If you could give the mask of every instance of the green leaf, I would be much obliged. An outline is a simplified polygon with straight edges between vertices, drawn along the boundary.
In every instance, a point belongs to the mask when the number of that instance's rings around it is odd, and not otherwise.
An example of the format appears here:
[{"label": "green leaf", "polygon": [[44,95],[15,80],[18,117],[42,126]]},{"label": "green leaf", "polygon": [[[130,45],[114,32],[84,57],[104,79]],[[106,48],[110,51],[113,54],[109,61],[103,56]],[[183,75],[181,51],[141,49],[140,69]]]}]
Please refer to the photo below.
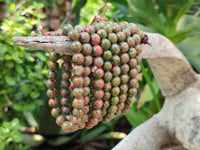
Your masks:
[{"label": "green leaf", "polygon": [[21,75],[23,76],[24,72],[24,70],[22,66],[21,65],[17,65],[16,67],[16,71]]},{"label": "green leaf", "polygon": [[26,120],[29,124],[31,126],[38,127],[38,124],[36,120],[33,115],[33,112],[23,111],[23,115],[25,116]]},{"label": "green leaf", "polygon": [[139,125],[143,123],[145,121],[149,119],[146,113],[140,110],[141,111],[137,111],[136,104],[133,105],[133,106],[125,115],[126,118],[132,126],[134,128]]},{"label": "green leaf", "polygon": [[29,86],[25,85],[24,87],[23,85],[22,91],[27,94],[31,92],[31,90]]},{"label": "green leaf", "polygon": [[66,136],[60,136],[54,139],[46,141],[51,145],[56,146],[59,146],[67,143],[71,141],[76,138],[77,138],[77,136],[81,133],[79,132],[76,133],[71,136],[64,135]]},{"label": "green leaf", "polygon": [[15,3],[11,3],[10,6],[9,10],[12,11],[15,7]]},{"label": "green leaf", "polygon": [[[139,109],[144,106],[145,103],[153,100],[154,97],[148,84],[146,84],[143,91],[142,92],[138,101],[137,105],[137,109]],[[155,91],[156,96],[159,91],[159,87],[156,80],[153,80],[151,83]]]},{"label": "green leaf", "polygon": [[39,52],[37,53],[37,57],[41,60],[45,62],[46,60],[47,62],[47,58],[43,53]]},{"label": "green leaf", "polygon": [[181,50],[188,60],[193,67],[199,72],[200,72],[200,45],[199,40],[200,42],[200,36],[195,36],[197,37],[192,37],[185,40],[178,44],[177,47]]},{"label": "green leaf", "polygon": [[[157,96],[154,88],[151,81],[150,77],[145,68],[143,64],[141,63],[140,62],[142,72],[145,80],[146,80],[147,85],[148,84],[150,91],[151,89],[152,96],[153,94],[155,104],[157,108],[157,111],[160,111],[161,107],[160,100],[159,102],[159,97]],[[150,67],[148,65],[148,67],[150,71]]]},{"label": "green leaf", "polygon": [[196,36],[200,36],[200,19],[194,16],[188,15],[184,15],[181,19],[178,24],[178,29],[180,29],[173,34],[172,35],[171,40],[175,43],[181,42],[182,41],[189,37]]},{"label": "green leaf", "polygon": [[46,15],[41,13],[38,13],[37,16],[38,18],[42,19],[46,18]]},{"label": "green leaf", "polygon": [[41,94],[37,91],[33,91],[33,93],[32,91],[30,95],[32,96],[30,97],[34,99],[39,97],[40,95]]},{"label": "green leaf", "polygon": [[122,132],[110,132],[103,134],[96,137],[96,140],[100,140],[111,139],[122,139],[126,137],[126,134]]},{"label": "green leaf", "polygon": [[13,127],[19,124],[19,119],[15,118],[11,121],[11,123]]},{"label": "green leaf", "polygon": [[0,147],[0,149],[3,150],[4,150],[5,146],[5,144],[0,138],[0,144],[1,142]]},{"label": "green leaf", "polygon": [[156,1],[159,6],[160,10],[166,18],[168,25],[168,31],[170,34],[175,32],[176,31],[176,27],[178,22],[182,15],[184,15],[191,6],[194,0],[164,0],[166,1],[160,0],[156,0]]},{"label": "green leaf", "polygon": [[13,109],[15,109],[17,111],[21,111],[23,109],[22,105],[16,103],[14,104],[13,105]]},{"label": "green leaf", "polygon": [[132,16],[140,22],[146,24],[146,25],[150,25],[154,27],[159,31],[162,33],[165,33],[165,28],[163,24],[160,19],[158,14],[154,8],[154,5],[152,0],[127,0],[129,5],[129,9]]},{"label": "green leaf", "polygon": [[106,127],[104,126],[100,126],[98,127],[91,130],[93,131],[91,131],[81,138],[82,143],[85,143],[90,141],[94,139],[96,139],[94,138],[98,136],[98,135],[106,130]]},{"label": "green leaf", "polygon": [[15,79],[13,77],[7,76],[5,78],[6,83],[11,86],[15,85],[16,83]]},{"label": "green leaf", "polygon": [[23,108],[25,109],[23,110],[29,111],[33,111],[35,108],[36,107],[34,103],[28,103],[30,104],[25,104]]},{"label": "green leaf", "polygon": [[44,101],[40,99],[38,100],[34,100],[34,102],[35,104],[40,106],[44,104]]},{"label": "green leaf", "polygon": [[13,141],[17,143],[22,141],[23,139],[23,138],[19,131],[15,130],[11,132],[11,136],[13,139]]},{"label": "green leaf", "polygon": [[73,12],[76,12],[76,15],[73,21],[73,24],[76,25],[80,22],[80,16],[81,8],[85,5],[87,1],[85,0],[79,0],[78,4],[75,6],[76,10],[75,8]]}]

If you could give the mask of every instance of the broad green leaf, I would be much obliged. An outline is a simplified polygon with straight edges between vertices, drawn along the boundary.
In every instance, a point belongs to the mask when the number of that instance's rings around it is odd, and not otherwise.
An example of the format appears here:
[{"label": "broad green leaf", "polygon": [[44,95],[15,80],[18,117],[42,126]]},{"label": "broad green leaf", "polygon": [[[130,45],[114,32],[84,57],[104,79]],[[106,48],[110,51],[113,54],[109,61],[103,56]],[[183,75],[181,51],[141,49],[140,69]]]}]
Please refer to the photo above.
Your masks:
[{"label": "broad green leaf", "polygon": [[16,70],[20,75],[24,76],[24,70],[22,66],[20,65],[16,65]]},{"label": "broad green leaf", "polygon": [[6,83],[11,86],[15,85],[16,83],[15,79],[13,77],[7,76],[5,78]]},{"label": "broad green leaf", "polygon": [[23,106],[24,110],[29,111],[33,111],[35,108],[36,107],[34,103],[28,103],[30,104],[26,104]]},{"label": "broad green leaf", "polygon": [[146,24],[146,25],[150,25],[154,27],[159,31],[162,33],[165,33],[165,29],[163,24],[160,19],[158,14],[154,8],[154,5],[152,0],[127,0],[129,5],[129,9],[132,16],[140,22]]},{"label": "broad green leaf", "polygon": [[[143,91],[142,92],[138,101],[137,105],[137,109],[141,109],[139,108],[143,107],[144,104],[149,101],[152,101],[154,97],[148,84],[146,84]],[[159,91],[159,87],[156,80],[154,80],[151,82],[154,89],[155,91],[155,95],[156,93],[156,96]]]},{"label": "broad green leaf", "polygon": [[19,124],[19,119],[15,118],[11,121],[11,123],[13,127]]},{"label": "broad green leaf", "polygon": [[15,3],[11,3],[9,9],[11,12],[15,7]]},{"label": "broad green leaf", "polygon": [[3,142],[0,138],[0,144],[1,142],[0,147],[0,149],[3,150],[4,150],[5,146],[5,142]]},{"label": "broad green leaf", "polygon": [[199,40],[200,42],[200,36],[196,37],[198,36],[194,37],[192,37],[187,39],[183,41],[177,45],[180,50],[181,50],[188,60],[193,67],[199,72],[200,72],[200,45]]},{"label": "broad green leaf", "polygon": [[179,21],[177,25],[177,30],[182,30],[180,29],[186,28],[184,27],[196,21],[200,21],[199,19],[200,19],[200,18],[197,17],[195,16],[185,14],[185,15],[182,16]]},{"label": "broad green leaf", "polygon": [[139,125],[143,123],[145,121],[149,119],[146,113],[140,110],[141,111],[137,111],[136,104],[133,105],[133,106],[125,115],[126,118],[132,126],[134,128]]},{"label": "broad green leaf", "polygon": [[29,86],[28,85],[24,85],[22,89],[23,92],[27,94],[30,93],[31,90]]},{"label": "broad green leaf", "polygon": [[34,99],[39,97],[40,95],[41,94],[37,91],[33,91],[33,93],[32,91],[30,95],[32,96],[30,97]]},{"label": "broad green leaf", "polygon": [[156,0],[156,1],[159,6],[160,10],[164,15],[166,18],[168,25],[168,30],[169,28],[168,32],[171,33],[175,32],[176,31],[176,27],[178,22],[181,17],[181,16],[185,14],[192,4],[194,0],[163,0],[165,1],[161,0]]},{"label": "broad green leaf", "polygon": [[17,143],[22,141],[23,139],[23,138],[19,131],[15,130],[14,129],[11,133],[11,137],[12,137],[14,142],[18,142]]},{"label": "broad green leaf", "polygon": [[35,104],[40,106],[44,104],[44,101],[40,99],[36,100],[34,100],[34,102]]},{"label": "broad green leaf", "polygon": [[126,17],[130,14],[129,9],[128,11],[127,6],[114,2],[113,1],[113,5],[115,5],[122,14]]},{"label": "broad green leaf", "polygon": [[22,105],[15,103],[14,105],[13,103],[13,108],[17,111],[21,111],[23,109]]},{"label": "broad green leaf", "polygon": [[200,18],[198,18],[194,16],[188,15],[184,15],[180,20],[177,27],[178,30],[172,35],[171,40],[175,43],[181,42],[182,41],[189,37],[196,36],[200,36]]},{"label": "broad green leaf", "polygon": [[46,18],[46,15],[41,13],[38,13],[37,16],[38,18],[42,19]]},{"label": "broad green leaf", "polygon": [[47,58],[44,53],[38,52],[37,55],[37,57],[41,60],[45,62],[46,60],[47,62]]}]

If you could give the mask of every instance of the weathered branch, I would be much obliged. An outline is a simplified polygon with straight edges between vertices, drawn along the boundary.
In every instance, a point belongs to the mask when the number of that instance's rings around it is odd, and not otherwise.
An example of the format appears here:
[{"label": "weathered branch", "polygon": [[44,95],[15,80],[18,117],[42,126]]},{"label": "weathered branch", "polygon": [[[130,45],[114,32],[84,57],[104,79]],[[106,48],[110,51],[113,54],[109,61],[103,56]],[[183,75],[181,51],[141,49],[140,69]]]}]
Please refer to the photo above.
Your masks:
[{"label": "weathered branch", "polygon": [[67,55],[72,55],[72,53],[70,49],[70,46],[71,42],[67,36],[37,36],[35,37],[14,37],[13,40],[13,44],[17,46],[21,46],[34,49],[50,51],[50,52],[63,53]]}]

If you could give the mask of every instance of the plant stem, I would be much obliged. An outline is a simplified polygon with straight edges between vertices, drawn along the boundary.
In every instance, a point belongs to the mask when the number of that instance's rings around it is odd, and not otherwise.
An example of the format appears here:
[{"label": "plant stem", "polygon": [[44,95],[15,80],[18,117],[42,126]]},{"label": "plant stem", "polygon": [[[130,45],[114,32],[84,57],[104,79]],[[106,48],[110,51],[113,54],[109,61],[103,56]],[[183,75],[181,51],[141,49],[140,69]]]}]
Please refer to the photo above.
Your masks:
[{"label": "plant stem", "polygon": [[159,99],[156,95],[155,91],[151,82],[151,80],[148,74],[145,69],[144,65],[141,63],[140,66],[141,64],[141,69],[143,74],[146,81],[149,86],[149,87],[154,98],[155,104],[158,111],[162,110],[161,109],[161,105],[159,101]]}]

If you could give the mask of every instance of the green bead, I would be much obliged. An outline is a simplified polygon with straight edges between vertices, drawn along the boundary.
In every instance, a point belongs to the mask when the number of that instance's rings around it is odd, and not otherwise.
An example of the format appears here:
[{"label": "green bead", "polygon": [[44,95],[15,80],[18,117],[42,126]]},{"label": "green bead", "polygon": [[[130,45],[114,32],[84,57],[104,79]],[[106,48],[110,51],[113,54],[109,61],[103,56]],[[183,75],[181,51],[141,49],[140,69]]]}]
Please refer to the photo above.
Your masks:
[{"label": "green bead", "polygon": [[114,33],[109,33],[108,36],[108,40],[112,43],[116,43],[118,39],[117,35]]},{"label": "green bead", "polygon": [[68,36],[70,39],[70,40],[74,41],[79,40],[80,36],[80,32],[78,30],[74,29],[73,29],[68,32]]},{"label": "green bead", "polygon": [[121,84],[120,87],[120,93],[125,94],[128,90],[128,86],[125,84]]},{"label": "green bead", "polygon": [[59,107],[55,107],[57,108],[53,108],[51,111],[51,115],[56,118],[57,117],[60,115],[61,111]]},{"label": "green bead", "polygon": [[112,59],[112,55],[111,51],[107,50],[103,52],[103,59],[106,61],[108,61]]},{"label": "green bead", "polygon": [[112,44],[111,47],[111,49],[110,49],[113,55],[119,54],[120,50],[120,46],[117,44]]},{"label": "green bead", "polygon": [[115,114],[113,113],[109,113],[105,116],[109,119],[111,119],[115,118]]},{"label": "green bead", "polygon": [[104,71],[110,71],[112,68],[112,63],[110,61],[106,61],[106,63],[105,61],[103,65]]},{"label": "green bead", "polygon": [[120,83],[120,78],[119,77],[115,77],[111,80],[111,84],[114,86],[118,86]]},{"label": "green bead", "polygon": [[131,97],[135,96],[137,93],[137,89],[135,88],[130,88],[128,91],[128,95]]},{"label": "green bead", "polygon": [[117,96],[113,96],[115,97],[112,97],[110,101],[111,101],[111,105],[117,105],[119,101],[119,97]]},{"label": "green bead", "polygon": [[130,48],[129,50],[129,54],[130,58],[135,58],[137,54],[137,52],[135,48]]},{"label": "green bead", "polygon": [[99,36],[103,39],[107,37],[107,31],[104,29],[99,29],[97,32],[98,35],[99,33]]},{"label": "green bead", "polygon": [[137,65],[137,60],[133,58],[131,60],[130,58],[129,65],[129,66],[131,69],[136,67]]},{"label": "green bead", "polygon": [[112,79],[112,73],[110,72],[105,72],[104,77],[104,81],[106,82],[110,82]]},{"label": "green bead", "polygon": [[112,69],[113,76],[115,77],[120,75],[121,74],[121,70],[119,66],[114,66]]},{"label": "green bead", "polygon": [[135,78],[136,77],[138,73],[137,69],[132,69],[129,71],[129,75],[131,78]]},{"label": "green bead", "polygon": [[118,55],[114,55],[112,58],[112,62],[114,66],[115,64],[115,66],[119,65],[120,61],[120,57]]},{"label": "green bead", "polygon": [[108,112],[111,113],[116,113],[117,111],[117,106],[113,105],[114,106],[110,106],[108,109]]},{"label": "green bead", "polygon": [[107,39],[102,39],[101,42],[101,46],[103,49],[104,50],[108,50],[111,46],[111,44],[109,40]]},{"label": "green bead", "polygon": [[109,82],[106,82],[104,85],[104,91],[107,92],[111,90],[112,86],[113,85]]},{"label": "green bead", "polygon": [[81,43],[78,41],[73,41],[71,44],[70,49],[73,51],[71,52],[77,53],[81,51],[83,47]]},{"label": "green bead", "polygon": [[132,106],[133,102],[134,104],[136,100],[135,96],[131,96],[133,97],[128,97],[126,102],[127,104],[131,104]]},{"label": "green bead", "polygon": [[111,90],[111,95],[114,96],[118,96],[120,92],[120,88],[118,87],[113,87]]},{"label": "green bead", "polygon": [[56,62],[59,58],[59,54],[58,53],[54,53],[52,51],[49,55],[49,57],[52,61]]},{"label": "green bead", "polygon": [[105,92],[104,95],[103,100],[108,101],[109,100],[111,96],[110,92]]},{"label": "green bead", "polygon": [[108,33],[112,33],[112,29],[113,31],[112,26],[112,25],[107,23],[104,27],[104,28],[107,32]]},{"label": "green bead", "polygon": [[102,109],[106,109],[110,106],[110,102],[108,101],[104,101]]},{"label": "green bead", "polygon": [[141,38],[139,34],[135,34],[132,36],[135,42],[135,44],[140,44],[141,42]]},{"label": "green bead", "polygon": [[118,38],[118,42],[120,42],[125,41],[126,37],[125,33],[123,32],[120,32],[116,33],[116,34]]},{"label": "green bead", "polygon": [[69,31],[73,29],[73,26],[69,24],[68,24],[64,25],[64,26],[62,30],[64,35],[67,36]]}]

